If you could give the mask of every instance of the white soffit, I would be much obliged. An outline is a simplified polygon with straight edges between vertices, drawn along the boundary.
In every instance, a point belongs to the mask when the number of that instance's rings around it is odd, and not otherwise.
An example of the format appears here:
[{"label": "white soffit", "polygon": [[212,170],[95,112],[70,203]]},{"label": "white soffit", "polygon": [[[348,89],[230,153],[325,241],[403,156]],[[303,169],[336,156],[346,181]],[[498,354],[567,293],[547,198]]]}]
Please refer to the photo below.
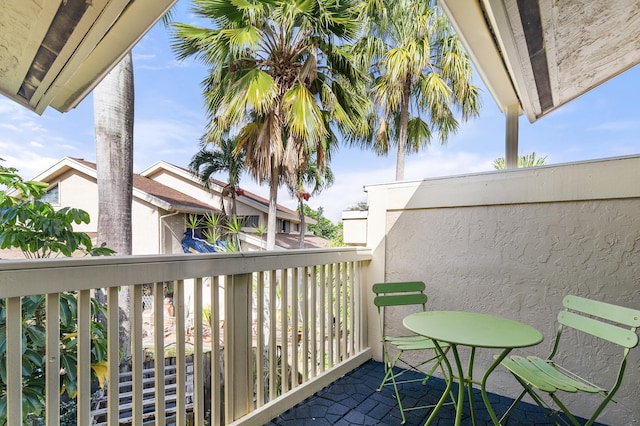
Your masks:
[{"label": "white soffit", "polygon": [[176,0],[3,0],[0,10],[0,92],[15,101],[40,114],[50,105],[62,112],[68,111],[79,103],[173,4]]},{"label": "white soffit", "polygon": [[[443,7],[465,44],[478,70],[501,109],[511,100],[510,95],[501,93],[499,80],[504,79],[511,84],[518,96],[522,108],[531,122],[536,120],[634,66],[640,62],[640,0],[609,0],[605,2],[589,0],[474,0],[470,1],[452,0],[441,0]],[[493,51],[488,47],[485,38],[493,41]],[[465,15],[473,15],[473,21]],[[480,23],[480,15],[484,23]]]}]

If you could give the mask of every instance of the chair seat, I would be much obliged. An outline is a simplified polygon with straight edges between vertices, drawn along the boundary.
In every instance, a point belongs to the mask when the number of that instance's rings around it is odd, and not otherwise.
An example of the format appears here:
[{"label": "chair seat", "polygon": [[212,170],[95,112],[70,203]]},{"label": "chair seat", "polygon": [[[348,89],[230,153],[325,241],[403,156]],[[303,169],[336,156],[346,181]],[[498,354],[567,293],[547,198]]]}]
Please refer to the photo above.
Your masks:
[{"label": "chair seat", "polygon": [[580,391],[591,393],[604,393],[606,390],[587,382],[570,372],[561,368],[551,361],[532,356],[525,358],[521,356],[512,356],[504,360],[500,363],[522,380],[530,385],[535,387],[544,392],[554,393],[558,390],[573,393]]},{"label": "chair seat", "polygon": [[[435,345],[433,342],[433,340],[423,336],[417,335],[412,336],[386,336],[385,341],[395,346],[404,351],[409,350],[419,350],[426,349],[431,350],[435,349]],[[441,348],[448,347],[448,344],[442,342],[440,345]]]}]

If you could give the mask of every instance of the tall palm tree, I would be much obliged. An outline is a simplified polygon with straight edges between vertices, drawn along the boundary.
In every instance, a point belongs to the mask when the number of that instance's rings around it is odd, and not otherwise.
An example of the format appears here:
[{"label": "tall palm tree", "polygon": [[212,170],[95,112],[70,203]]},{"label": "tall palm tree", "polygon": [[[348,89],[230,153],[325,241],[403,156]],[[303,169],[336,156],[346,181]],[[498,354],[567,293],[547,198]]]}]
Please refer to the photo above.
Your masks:
[{"label": "tall palm tree", "polygon": [[380,154],[386,155],[395,143],[397,150],[396,180],[403,180],[406,153],[416,152],[430,143],[433,134],[437,133],[443,145],[458,128],[456,112],[465,120],[478,114],[479,90],[471,82],[472,72],[469,59],[447,19],[433,0],[364,0],[361,4],[361,19],[367,24],[367,31],[354,47],[363,64],[368,64],[375,78],[372,89],[372,96],[377,106],[375,113],[375,129],[364,143]]},{"label": "tall palm tree", "polygon": [[[94,101],[94,121],[96,144],[96,160],[98,195],[98,212],[97,241],[98,245],[104,244],[116,251],[116,255],[132,255],[132,225],[133,151],[134,94],[132,56],[129,52],[93,91]],[[119,291],[120,319],[120,345],[123,360],[129,360],[131,353],[130,326],[129,315],[131,311],[131,287],[123,286]]]},{"label": "tall palm tree", "polygon": [[299,248],[305,248],[305,243],[306,217],[304,211],[304,204],[311,196],[319,194],[322,190],[331,186],[334,181],[334,176],[329,166],[323,170],[319,169],[313,161],[304,169],[299,169],[297,175],[295,185],[288,184],[288,188],[291,195],[296,197],[298,201],[298,211],[300,220],[299,239]]},{"label": "tall palm tree", "polygon": [[191,172],[198,176],[202,184],[205,188],[209,189],[211,176],[216,173],[227,172],[228,176],[228,183],[223,190],[221,202],[223,214],[225,212],[224,201],[224,197],[228,195],[232,198],[232,214],[234,217],[237,213],[236,202],[236,192],[238,188],[241,174],[244,170],[244,153],[237,150],[237,139],[222,139],[219,144],[213,145],[212,149],[208,149],[209,143],[203,138],[200,151],[193,156],[189,165]]},{"label": "tall palm tree", "polygon": [[175,24],[174,48],[180,60],[192,56],[210,66],[210,73],[204,83],[205,102],[209,113],[207,140],[219,141],[224,133],[231,131],[237,134],[239,150],[244,150],[248,172],[260,183],[268,183],[270,187],[267,232],[267,249],[274,249],[275,243],[277,188],[285,181],[294,182],[297,169],[304,169],[313,154],[319,168],[324,170],[328,153],[333,149],[331,124],[344,133],[355,134],[362,129],[367,99],[354,89],[366,78],[353,64],[345,44],[354,41],[360,27],[355,17],[356,0],[257,0],[249,2],[239,2],[232,0],[193,0],[195,14],[213,21],[215,29],[198,27],[185,24]]}]

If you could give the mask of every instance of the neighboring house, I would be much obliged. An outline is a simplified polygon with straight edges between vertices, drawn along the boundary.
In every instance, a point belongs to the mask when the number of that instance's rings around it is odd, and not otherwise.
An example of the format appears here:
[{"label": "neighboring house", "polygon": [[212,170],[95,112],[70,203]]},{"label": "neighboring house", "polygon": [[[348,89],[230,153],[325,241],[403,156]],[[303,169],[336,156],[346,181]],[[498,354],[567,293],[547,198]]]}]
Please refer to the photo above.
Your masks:
[{"label": "neighboring house", "polygon": [[[221,214],[221,192],[225,183],[213,180],[209,191],[204,189],[196,178],[187,170],[164,162],[159,162],[140,174],[134,174],[133,185],[132,225],[133,235],[132,254],[169,254],[183,253],[181,242],[185,232],[187,215]],[[79,208],[88,212],[92,220],[89,224],[77,225],[76,230],[95,236],[97,230],[98,210],[98,198],[95,163],[75,158],[65,157],[45,171],[35,176],[33,180],[49,183],[50,187],[43,198],[54,206]],[[263,244],[260,238],[252,232],[257,224],[266,224],[267,200],[248,192],[237,200],[238,215],[243,217],[248,225],[241,236],[244,250],[257,250]],[[279,232],[275,243],[279,249],[297,248],[299,223],[297,212],[278,205],[278,220]],[[327,241],[319,237],[305,236],[307,247],[324,247]],[[14,253],[3,253],[1,257],[22,257]],[[306,218],[307,223],[316,223],[312,218]],[[224,207],[227,212],[231,212],[229,204]]]},{"label": "neighboring house", "polygon": [[[199,178],[195,176],[187,169],[170,164],[163,161],[159,161],[139,174],[177,190],[196,199],[203,201],[219,211],[223,210],[228,213],[232,212],[232,202],[230,197],[222,197],[222,193],[227,183],[211,178],[208,190],[201,185]],[[248,191],[242,190],[243,195],[237,195],[237,215],[243,218],[246,226],[241,239],[249,243],[250,247],[260,247],[261,243],[260,238],[253,232],[256,226],[267,226],[268,206],[268,200]],[[298,212],[278,204],[277,211],[277,221],[276,248],[287,249],[293,249],[298,248],[298,237],[301,227]],[[305,229],[305,248],[320,248],[326,246],[328,240],[311,235]],[[306,217],[305,221],[307,225],[312,225],[317,223],[313,218]]]}]

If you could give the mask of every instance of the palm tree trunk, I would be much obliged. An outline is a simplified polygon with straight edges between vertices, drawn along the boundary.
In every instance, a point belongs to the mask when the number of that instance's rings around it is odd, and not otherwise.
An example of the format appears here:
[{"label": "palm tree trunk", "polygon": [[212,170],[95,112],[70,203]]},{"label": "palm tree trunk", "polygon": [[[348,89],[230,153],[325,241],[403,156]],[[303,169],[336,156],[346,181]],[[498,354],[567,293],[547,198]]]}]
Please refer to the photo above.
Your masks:
[{"label": "palm tree trunk", "polygon": [[408,127],[410,92],[410,82],[407,81],[403,90],[403,95],[401,103],[399,128],[397,161],[396,170],[396,181],[403,180],[404,178],[405,162],[408,128]]},{"label": "palm tree trunk", "polygon": [[235,186],[233,187],[232,188],[231,196],[232,200],[232,216],[237,216],[237,211],[236,194],[236,190]]},{"label": "palm tree trunk", "polygon": [[267,236],[266,249],[271,250],[275,249],[275,239],[277,220],[277,193],[280,179],[279,178],[279,169],[272,155],[271,166],[270,189],[268,215],[267,230]]},{"label": "palm tree trunk", "polygon": [[304,250],[305,246],[305,220],[304,207],[304,203],[301,196],[300,195],[298,196],[299,202],[300,227],[299,236],[299,248]]},{"label": "palm tree trunk", "polygon": [[[130,52],[104,79],[94,90],[94,121],[96,141],[96,160],[98,195],[99,199],[98,212],[97,240],[98,244],[104,243],[121,255],[130,255],[132,251],[132,221],[133,147],[134,96],[132,56]],[[131,288],[124,285],[119,293],[120,317],[120,347],[123,353],[123,360],[128,360],[131,355],[130,321],[131,305]]]}]

